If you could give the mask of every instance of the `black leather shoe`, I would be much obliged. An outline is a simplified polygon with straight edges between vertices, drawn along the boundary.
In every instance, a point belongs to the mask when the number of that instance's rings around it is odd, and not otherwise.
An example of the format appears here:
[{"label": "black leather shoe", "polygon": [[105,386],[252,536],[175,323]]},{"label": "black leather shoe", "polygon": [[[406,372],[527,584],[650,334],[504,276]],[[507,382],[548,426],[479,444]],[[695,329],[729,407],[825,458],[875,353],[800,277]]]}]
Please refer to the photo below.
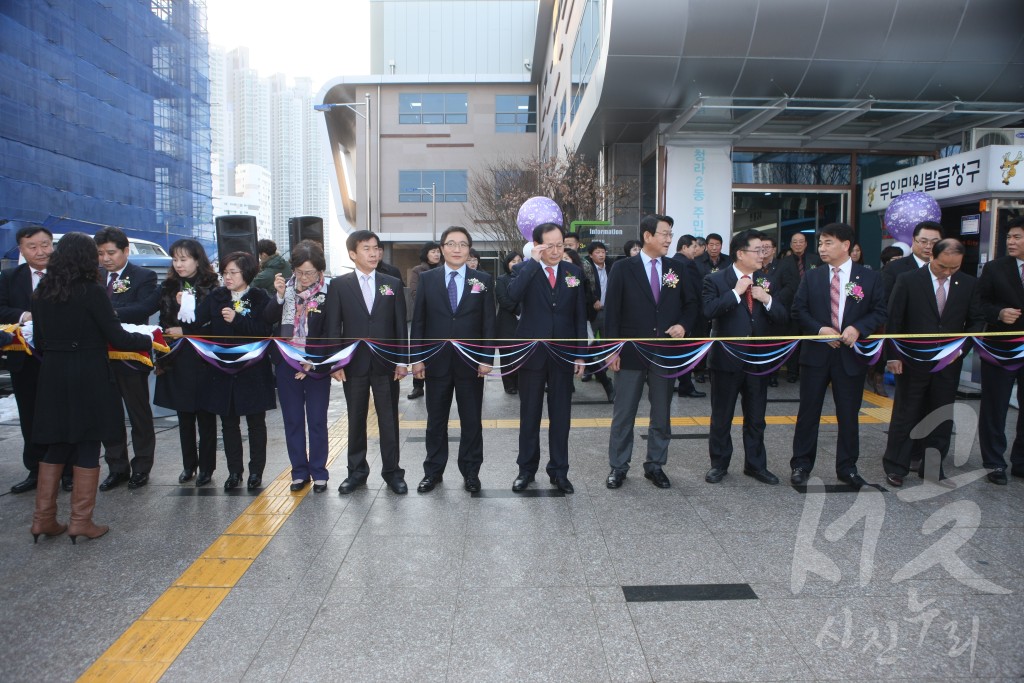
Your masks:
[{"label": "black leather shoe", "polygon": [[678,394],[682,397],[695,398],[703,398],[707,396],[706,392],[699,391],[694,388],[688,392]]},{"label": "black leather shoe", "polygon": [[991,483],[999,485],[1008,485],[1008,479],[1004,468],[996,468],[987,474],[987,478]]},{"label": "black leather shoe", "polygon": [[695,381],[702,384],[706,382],[706,378],[705,374],[702,373],[694,376],[694,381]]},{"label": "black leather shoe", "polygon": [[583,374],[585,375],[581,378],[581,382],[585,382],[583,383],[589,382],[592,380],[593,376],[589,374]]},{"label": "black leather shoe", "polygon": [[574,488],[571,482],[565,477],[550,477],[551,484],[553,485],[565,494],[574,494]]},{"label": "black leather shoe", "polygon": [[211,483],[212,479],[212,472],[207,472],[199,471],[195,483],[195,487],[201,487]]},{"label": "black leather shoe", "polygon": [[727,473],[727,470],[715,467],[713,467],[705,474],[705,481],[708,483],[715,484],[720,483]]},{"label": "black leather shoe", "polygon": [[62,474],[61,481],[61,487],[63,491],[68,492],[73,492],[73,475],[69,474]]},{"label": "black leather shoe", "polygon": [[860,475],[855,472],[837,477],[839,480],[855,488],[859,489],[867,485],[867,483]]},{"label": "black leather shoe", "polygon": [[617,489],[623,484],[626,478],[626,472],[619,471],[612,469],[609,474],[606,480],[606,486],[610,489]]},{"label": "black leather shoe", "polygon": [[411,400],[417,399],[424,396],[424,389],[419,387],[414,387],[413,391],[406,397]]},{"label": "black leather shoe", "polygon": [[534,481],[535,477],[531,474],[520,474],[514,481],[512,485],[513,492],[520,492],[526,489],[527,486]]},{"label": "black leather shoe", "polygon": [[468,492],[473,493],[478,493],[481,489],[481,483],[479,477],[472,475],[465,478],[464,485],[464,489]]},{"label": "black leather shoe", "polygon": [[399,477],[387,482],[388,488],[395,493],[400,495],[408,493],[408,487],[403,478]]},{"label": "black leather shoe", "polygon": [[140,488],[148,484],[149,476],[147,473],[137,473],[132,475],[128,481],[128,489],[135,489]]},{"label": "black leather shoe", "polygon": [[773,375],[769,377],[768,384],[769,387],[774,388],[778,387],[778,381],[777,376]]},{"label": "black leather shoe", "polygon": [[292,482],[289,487],[291,492],[298,492],[302,490],[305,486],[309,484],[310,480],[306,479],[307,480],[295,481]]},{"label": "black leather shoe", "polygon": [[110,473],[99,486],[99,491],[107,491],[117,487],[122,483],[128,481],[128,475],[120,473]]},{"label": "black leather shoe", "polygon": [[797,486],[802,486],[807,484],[809,477],[809,473],[801,468],[794,468],[792,471],[790,480],[792,485]]},{"label": "black leather shoe", "polygon": [[511,395],[517,395],[518,393],[518,389],[514,387],[506,389],[505,388],[505,393]]},{"label": "black leather shoe", "polygon": [[751,477],[763,483],[770,485],[778,485],[779,481],[778,477],[766,469],[764,470],[757,470],[745,468],[743,471],[744,475]]},{"label": "black leather shoe", "polygon": [[30,474],[26,479],[16,484],[11,487],[11,492],[16,494],[31,491],[37,489],[37,475]]},{"label": "black leather shoe", "polygon": [[661,469],[650,471],[646,471],[644,475],[646,479],[651,480],[656,487],[663,489],[667,489],[671,487],[671,484],[669,479]]},{"label": "black leather shoe", "polygon": [[1024,478],[1024,467],[1012,467],[1011,472],[1012,476],[1020,478]]},{"label": "black leather shoe", "polygon": [[362,479],[347,477],[340,485],[338,491],[342,494],[348,494],[361,487],[366,486],[366,479]]},{"label": "black leather shoe", "polygon": [[247,490],[254,490],[259,489],[262,485],[262,480],[260,475],[250,474],[247,481]]},{"label": "black leather shoe", "polygon": [[196,469],[185,469],[179,474],[178,481],[180,483],[185,483],[192,480],[196,473]]},{"label": "black leather shoe", "polygon": [[891,486],[896,487],[902,487],[904,482],[903,476],[898,474],[892,473],[886,473],[886,480]]},{"label": "black leather shoe", "polygon": [[313,489],[312,489],[314,493],[324,493],[327,489],[327,485],[326,480],[320,483],[314,482]]},{"label": "black leather shoe", "polygon": [[433,490],[437,485],[443,481],[443,477],[439,475],[435,476],[424,476],[417,486],[417,491],[420,493],[425,493]]},{"label": "black leather shoe", "polygon": [[224,484],[224,490],[227,491],[235,489],[239,487],[241,483],[242,479],[242,473],[229,473],[229,476],[226,480]]}]

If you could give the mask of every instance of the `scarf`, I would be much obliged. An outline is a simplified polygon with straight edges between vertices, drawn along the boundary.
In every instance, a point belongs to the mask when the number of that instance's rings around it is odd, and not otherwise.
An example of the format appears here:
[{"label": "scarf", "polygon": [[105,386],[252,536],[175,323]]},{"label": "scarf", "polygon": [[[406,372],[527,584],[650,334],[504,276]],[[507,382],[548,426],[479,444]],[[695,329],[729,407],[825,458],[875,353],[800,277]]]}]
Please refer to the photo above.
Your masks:
[{"label": "scarf", "polygon": [[286,285],[283,308],[281,332],[282,337],[291,336],[292,343],[300,347],[305,346],[308,329],[308,316],[311,300],[319,294],[324,284],[324,278],[322,274],[314,285],[300,292],[296,290],[296,279],[294,275],[289,278]]}]

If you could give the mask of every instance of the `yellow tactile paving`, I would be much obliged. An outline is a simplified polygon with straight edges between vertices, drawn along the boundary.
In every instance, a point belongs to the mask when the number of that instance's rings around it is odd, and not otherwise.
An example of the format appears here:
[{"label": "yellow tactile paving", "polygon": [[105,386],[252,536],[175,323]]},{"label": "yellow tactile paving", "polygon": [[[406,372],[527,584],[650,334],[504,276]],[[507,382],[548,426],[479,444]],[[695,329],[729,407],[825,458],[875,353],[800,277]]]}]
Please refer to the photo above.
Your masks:
[{"label": "yellow tactile paving", "polygon": [[[187,643],[202,626],[202,622],[191,620],[166,621],[162,620],[138,620],[104,654],[101,659],[151,663],[160,662],[168,665],[180,654],[182,640]],[[91,668],[85,675],[89,675]]]},{"label": "yellow tactile paving", "polygon": [[95,664],[77,680],[87,683],[108,683],[113,680],[122,683],[151,683],[159,680],[168,667],[169,662],[119,661],[107,659]]},{"label": "yellow tactile paving", "polygon": [[144,620],[206,621],[230,592],[230,588],[171,587],[142,615]]},{"label": "yellow tactile paving", "polygon": [[214,541],[200,557],[207,559],[255,559],[270,541],[273,536],[223,535]]},{"label": "yellow tactile paving", "polygon": [[249,559],[208,559],[200,556],[175,582],[174,586],[211,587],[233,587],[253,562]]},{"label": "yellow tactile paving", "polygon": [[251,514],[243,513],[223,532],[227,534],[256,535],[262,535],[273,536],[288,518],[289,514]]}]

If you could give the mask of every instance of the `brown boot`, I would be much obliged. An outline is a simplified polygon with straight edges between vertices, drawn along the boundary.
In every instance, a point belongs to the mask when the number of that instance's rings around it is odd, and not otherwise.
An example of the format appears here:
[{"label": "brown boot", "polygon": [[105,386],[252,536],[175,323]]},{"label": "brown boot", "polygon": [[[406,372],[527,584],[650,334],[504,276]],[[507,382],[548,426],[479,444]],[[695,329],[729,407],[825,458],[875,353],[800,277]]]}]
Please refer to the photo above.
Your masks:
[{"label": "brown boot", "polygon": [[63,465],[56,464],[40,463],[39,467],[34,511],[31,532],[36,543],[41,534],[52,537],[59,535],[65,531],[67,526],[57,522],[57,496],[63,469]]},{"label": "brown boot", "polygon": [[74,545],[78,536],[84,536],[90,539],[98,538],[108,532],[109,527],[94,524],[92,518],[96,499],[100,468],[88,468],[74,467],[73,472],[74,486],[71,495],[71,513],[68,533]]}]

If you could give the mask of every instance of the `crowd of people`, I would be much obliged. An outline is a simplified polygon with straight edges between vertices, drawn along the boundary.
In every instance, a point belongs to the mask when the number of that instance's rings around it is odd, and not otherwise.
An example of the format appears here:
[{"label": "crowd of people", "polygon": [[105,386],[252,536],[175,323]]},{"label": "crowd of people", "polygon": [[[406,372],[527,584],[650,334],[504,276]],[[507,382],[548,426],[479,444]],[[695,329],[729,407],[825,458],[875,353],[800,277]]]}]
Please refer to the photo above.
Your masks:
[{"label": "crowd of people", "polygon": [[[197,346],[182,342],[156,361],[155,404],[177,412],[182,463],[179,482],[207,486],[215,471],[218,417],[228,473],[223,489],[261,489],[267,450],[266,412],[281,406],[293,491],[327,489],[327,413],[332,379],[343,383],[348,417],[347,472],[338,490],[345,495],[365,485],[369,477],[367,428],[371,392],[379,435],[382,479],[396,495],[408,492],[399,452],[399,382],[410,372],[416,383],[410,398],[427,397],[426,455],[417,491],[427,494],[443,480],[449,455],[448,417],[454,399],[461,422],[457,464],[466,491],[478,493],[484,453],[482,419],[484,378],[495,373],[495,354],[505,393],[520,397],[519,450],[513,492],[531,486],[541,465],[541,420],[546,399],[549,423],[546,472],[553,487],[571,495],[569,437],[574,376],[601,383],[612,406],[606,487],[623,487],[633,455],[635,418],[645,386],[651,407],[643,477],[667,489],[672,395],[701,397],[688,372],[677,379],[643,344],[615,342],[634,338],[677,350],[686,338],[823,337],[802,342],[787,364],[788,381],[800,383],[789,479],[794,486],[806,485],[815,467],[823,400],[830,386],[838,423],[836,478],[856,489],[867,484],[858,469],[860,407],[869,366],[855,346],[875,333],[949,335],[1024,331],[1024,218],[1003,225],[1007,255],[987,262],[979,279],[961,271],[966,248],[934,222],[917,225],[911,253],[875,271],[856,260],[854,229],[839,222],[820,229],[815,250],[801,232],[790,238],[789,252],[777,260],[775,240],[753,229],[733,234],[726,254],[721,236],[674,235],[671,217],[649,214],[639,223],[639,234],[613,262],[604,243],[591,241],[582,258],[577,237],[548,222],[533,229],[531,257],[506,256],[497,279],[481,269],[468,229],[453,225],[424,247],[407,289],[397,269],[383,262],[380,240],[372,231],[355,231],[345,241],[354,270],[328,279],[324,252],[317,242],[300,241],[284,259],[271,241],[260,241],[258,257],[241,251],[221,256],[217,274],[197,241],[183,238],[171,245],[172,269],[158,287],[155,273],[128,262],[129,239],[118,229],[64,235],[55,249],[48,229],[29,225],[16,234],[25,263],[0,274],[0,323],[31,325],[34,353],[8,352],[8,364],[21,421],[26,479],[11,487],[14,493],[37,490],[31,534],[97,538],[108,530],[91,520],[98,490],[146,487],[154,460],[155,440],[146,363],[107,359],[107,346],[126,351],[151,349],[151,336],[124,330],[122,323],[145,325],[155,312],[168,338],[192,337],[227,346],[255,343],[274,335],[305,354],[299,362],[276,349],[243,364],[211,369]],[[882,475],[897,488],[911,472],[942,482],[965,346],[951,363],[909,356],[887,344],[885,366],[897,380]],[[734,348],[717,343],[693,378],[710,386],[711,417],[706,482],[717,485],[729,473],[733,452],[731,428],[738,401],[742,415],[743,473],[764,484],[780,483],[769,469],[764,441],[768,387],[779,380],[758,361],[757,344]],[[1012,385],[1024,386],[1024,368],[983,363],[979,439],[989,482],[1007,484],[1005,424]],[[1008,474],[1024,478],[1024,423],[1019,414]],[[69,526],[56,521],[59,488],[72,491]],[[357,339],[375,342],[355,344],[343,364],[326,360]],[[908,437],[927,416],[933,429],[921,440]],[[248,462],[244,458],[240,423],[246,417]],[[131,458],[121,405],[131,425]],[[101,450],[109,468],[99,482]],[[478,342],[473,345],[436,344],[437,340]]]}]

